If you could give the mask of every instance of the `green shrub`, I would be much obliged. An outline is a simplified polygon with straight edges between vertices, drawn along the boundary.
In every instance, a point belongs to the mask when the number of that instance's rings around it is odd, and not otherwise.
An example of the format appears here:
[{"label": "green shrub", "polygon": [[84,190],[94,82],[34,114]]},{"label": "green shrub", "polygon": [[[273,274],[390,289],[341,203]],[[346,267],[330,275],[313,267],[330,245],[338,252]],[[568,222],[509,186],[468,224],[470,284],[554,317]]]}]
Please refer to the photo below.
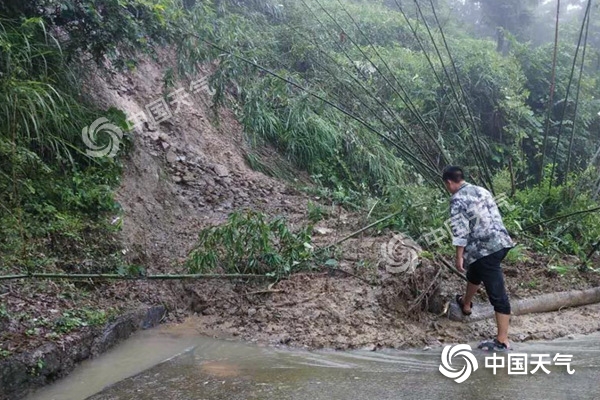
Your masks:
[{"label": "green shrub", "polygon": [[251,210],[244,213],[238,212],[231,214],[226,224],[205,229],[200,232],[197,244],[189,255],[186,265],[191,273],[259,274],[265,274],[278,277],[309,267],[309,261],[312,254],[311,237],[312,227],[308,226],[293,232],[289,229],[284,219],[278,218],[270,220],[263,214]]}]

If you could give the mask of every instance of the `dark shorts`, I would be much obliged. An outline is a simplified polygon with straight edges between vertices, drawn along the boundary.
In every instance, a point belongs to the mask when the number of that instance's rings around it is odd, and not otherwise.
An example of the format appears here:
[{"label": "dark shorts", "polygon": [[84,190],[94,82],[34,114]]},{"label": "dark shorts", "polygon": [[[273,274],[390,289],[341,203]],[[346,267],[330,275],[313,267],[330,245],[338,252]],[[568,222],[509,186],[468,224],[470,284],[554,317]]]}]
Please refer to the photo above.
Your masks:
[{"label": "dark shorts", "polygon": [[494,306],[494,310],[498,313],[510,315],[511,311],[510,303],[508,297],[505,286],[503,274],[501,267],[501,263],[511,249],[507,248],[482,258],[469,265],[467,271],[467,278],[470,283],[477,285],[484,284],[490,303]]}]

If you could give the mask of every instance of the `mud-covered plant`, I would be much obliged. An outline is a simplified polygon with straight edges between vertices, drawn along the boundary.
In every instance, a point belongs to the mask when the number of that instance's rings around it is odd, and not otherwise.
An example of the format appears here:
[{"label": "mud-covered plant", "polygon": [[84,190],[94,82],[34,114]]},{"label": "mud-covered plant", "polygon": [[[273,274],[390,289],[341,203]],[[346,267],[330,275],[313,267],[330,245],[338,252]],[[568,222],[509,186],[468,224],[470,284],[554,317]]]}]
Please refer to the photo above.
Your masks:
[{"label": "mud-covered plant", "polygon": [[232,274],[263,274],[277,276],[286,275],[308,267],[312,252],[311,237],[312,226],[303,227],[294,232],[289,228],[285,219],[281,218],[270,219],[262,213],[248,211],[244,213],[236,212],[231,215],[226,224],[205,229],[200,232],[197,244],[189,255],[186,265],[190,273],[206,273],[210,272]]}]

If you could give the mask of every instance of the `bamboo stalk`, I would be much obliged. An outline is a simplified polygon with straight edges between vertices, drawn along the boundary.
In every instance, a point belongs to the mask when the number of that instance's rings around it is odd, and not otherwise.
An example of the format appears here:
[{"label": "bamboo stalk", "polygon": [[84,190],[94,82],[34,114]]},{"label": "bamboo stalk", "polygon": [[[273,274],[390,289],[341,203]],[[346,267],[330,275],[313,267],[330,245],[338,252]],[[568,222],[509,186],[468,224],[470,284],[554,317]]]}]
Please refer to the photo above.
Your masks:
[{"label": "bamboo stalk", "polygon": [[[366,59],[389,86],[399,97],[407,107],[408,109],[412,111],[411,105],[407,102],[408,94],[405,92],[406,98],[400,93],[397,90],[395,86],[380,69],[370,58],[361,47],[356,42],[352,37],[348,35],[348,39],[361,54]],[[394,115],[400,127],[405,131],[408,136],[427,161],[431,164],[433,168],[436,168],[435,162],[430,158],[429,153],[420,143],[410,131],[410,130],[405,127],[395,114]],[[344,8],[342,3],[338,1],[338,2],[342,8],[354,23],[360,33],[371,45],[375,52],[383,62],[383,63],[387,65],[375,48],[367,35],[365,35],[350,13]],[[340,30],[344,30],[335,17],[329,13],[325,7],[321,4],[319,0],[315,0],[321,9]],[[424,130],[428,131],[428,127],[424,124],[423,126]],[[434,144],[439,145],[434,139]],[[419,119],[418,115],[414,114]],[[305,5],[307,4],[303,1]]]},{"label": "bamboo stalk", "polygon": [[[388,105],[372,93],[355,77],[346,72],[354,82],[356,82],[365,92],[374,101],[395,120],[400,129],[406,133],[430,165],[428,170],[421,171],[426,179],[438,187],[443,190],[439,183],[437,167],[429,157],[429,154],[422,147],[408,128],[404,124],[400,118],[392,111]],[[408,105],[400,93],[397,92],[393,86],[381,72],[377,66],[363,51],[349,35],[348,40],[359,50],[364,57],[386,81],[404,102]],[[389,132],[394,134],[402,142],[403,138],[398,136],[392,128],[367,105],[357,95],[353,93],[356,98],[384,125]],[[303,0],[302,3],[321,27],[328,33],[330,37],[333,37],[319,17],[311,7]],[[333,59],[323,50],[318,42],[311,40],[319,50],[321,54],[330,59],[335,65],[340,66],[340,64]],[[344,31],[343,27],[339,24],[335,18],[324,9],[322,5],[317,1],[326,15],[336,24],[341,31]],[[346,50],[338,42],[337,47],[345,56],[351,64],[355,63]],[[335,79],[342,84],[342,82],[339,77],[329,71],[325,67],[321,66],[324,69]],[[355,67],[358,73],[366,79],[368,78],[359,68]],[[315,63],[319,64],[318,60],[314,60]],[[407,147],[409,153],[412,151]]]},{"label": "bamboo stalk", "polygon": [[575,135],[575,129],[577,125],[577,121],[579,101],[581,89],[581,84],[584,74],[586,56],[589,33],[590,23],[590,19],[591,13],[587,13],[587,23],[583,47],[582,58],[579,74],[579,78],[577,88],[573,121],[573,125],[571,129],[571,134],[567,156],[566,171],[564,175],[567,181],[570,170],[572,156],[572,152],[574,143]]},{"label": "bamboo stalk", "polygon": [[22,274],[20,275],[14,275],[0,276],[0,280],[15,280],[20,279],[29,278],[29,275]]},{"label": "bamboo stalk", "polygon": [[[430,29],[423,15],[424,25],[426,27],[433,45],[440,60],[441,65],[447,78],[452,94],[456,101],[456,104],[449,100],[449,106],[453,111],[457,118],[459,125],[464,125],[464,129],[469,129],[466,116],[463,109],[460,105],[461,103],[457,96],[455,87],[448,73],[436,43]],[[425,47],[422,40],[420,38],[416,28],[412,23],[402,7],[399,1],[395,0],[398,9],[411,31],[430,67],[445,97],[451,97],[450,93],[446,89],[443,81]],[[485,160],[481,159],[481,156],[473,144],[469,140],[469,146],[472,150],[474,154],[474,159],[478,169],[483,173]],[[416,3],[419,11],[421,7]],[[485,185],[485,179],[482,183]]]},{"label": "bamboo stalk", "polygon": [[337,110],[348,117],[354,120],[367,129],[385,141],[389,143],[397,149],[408,158],[414,161],[413,165],[416,169],[417,165],[426,171],[430,170],[434,177],[438,172],[432,168],[410,152],[405,149],[398,143],[392,140],[387,136],[378,130],[362,118],[356,115],[318,94],[285,77],[280,75],[269,69],[260,65],[253,61],[225,49],[189,31],[188,35],[216,49],[256,68],[268,74],[289,84],[299,90],[321,101]]},{"label": "bamboo stalk", "polygon": [[592,209],[583,210],[579,211],[568,214],[558,216],[533,224],[526,226],[521,230],[526,231],[532,228],[552,222],[562,219],[563,219],[579,215],[593,212],[600,211],[600,207],[590,208]]},{"label": "bamboo stalk", "polygon": [[91,279],[118,280],[130,280],[134,281],[147,280],[180,280],[223,279],[268,279],[272,277],[266,275],[246,274],[184,274],[180,275],[174,274],[165,274],[153,275],[130,277],[117,274],[75,274],[43,273],[34,273],[27,275],[14,275],[0,276],[0,281],[5,280],[30,279],[49,279],[53,280],[64,279],[70,280]]},{"label": "bamboo stalk", "polygon": [[[495,194],[492,177],[489,165],[486,161],[485,154],[480,142],[481,140],[481,136],[471,109],[469,103],[467,94],[461,81],[460,75],[446,39],[446,36],[439,20],[433,0],[429,0],[434,18],[438,27],[444,47],[447,53],[453,70],[456,76],[457,84],[462,95],[473,130],[475,138],[475,149],[478,151],[483,163],[483,173],[487,179],[490,191]],[[427,24],[417,0],[414,0],[425,24]]]},{"label": "bamboo stalk", "polygon": [[[303,34],[296,29],[292,27],[296,34],[312,42],[319,51],[321,55],[344,71],[345,74],[363,90],[365,94],[379,105],[379,107],[392,117],[401,129],[408,132],[408,129],[391,109],[358,80],[355,76],[350,73],[338,62],[322,48],[319,42]],[[395,129],[388,124],[380,115],[355,92],[351,86],[324,65],[316,59],[312,61],[323,70],[327,72],[330,76],[352,94],[356,100],[360,102],[388,131],[396,136],[401,140],[403,139],[395,134]],[[437,187],[445,191],[445,189],[440,185],[441,181],[437,179],[440,175],[435,173],[435,170],[421,170],[425,178],[431,183]],[[352,64],[352,59],[344,49],[338,44],[340,50],[345,56]],[[313,13],[317,22],[324,28],[325,27],[317,16]],[[410,153],[411,149],[403,145],[406,152]],[[358,73],[364,76],[358,68]]]},{"label": "bamboo stalk", "polygon": [[[560,122],[559,123],[555,147],[553,157],[550,177],[549,181],[548,196],[552,188],[555,174],[558,155],[564,124],[564,120],[566,115],[568,103],[574,78],[576,68],[583,37],[585,30],[586,24],[591,8],[591,0],[588,0],[588,2],[585,14],[579,35],[577,46],[573,60],[572,66],[565,96],[563,101],[563,105]],[[576,113],[575,115],[572,130],[575,126]],[[579,81],[579,85],[580,85],[582,77],[580,74]]]},{"label": "bamboo stalk", "polygon": [[558,51],[559,33],[560,12],[561,4],[561,0],[557,0],[556,20],[555,29],[554,48],[552,69],[551,76],[550,94],[547,113],[543,145],[541,157],[541,161],[539,175],[540,184],[544,177],[544,167],[548,142],[549,133],[554,102],[556,79],[556,72]]}]

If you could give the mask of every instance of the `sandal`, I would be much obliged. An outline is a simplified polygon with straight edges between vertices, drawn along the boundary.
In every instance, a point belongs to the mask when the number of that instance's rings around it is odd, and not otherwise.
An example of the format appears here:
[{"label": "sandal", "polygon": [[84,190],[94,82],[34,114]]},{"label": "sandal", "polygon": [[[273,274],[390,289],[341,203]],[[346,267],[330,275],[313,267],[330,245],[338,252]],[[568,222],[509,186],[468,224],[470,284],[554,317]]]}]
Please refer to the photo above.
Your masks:
[{"label": "sandal", "polygon": [[[462,301],[463,297],[462,295],[456,295],[456,301],[460,308],[462,313],[466,316],[470,316],[472,313],[472,311],[470,311],[466,312],[464,309],[464,305]],[[471,302],[470,306],[471,308],[473,307],[473,303]]]},{"label": "sandal", "polygon": [[477,348],[484,351],[505,352],[509,350],[509,346],[505,344],[500,342],[496,339],[492,340],[490,340],[481,342]]}]

